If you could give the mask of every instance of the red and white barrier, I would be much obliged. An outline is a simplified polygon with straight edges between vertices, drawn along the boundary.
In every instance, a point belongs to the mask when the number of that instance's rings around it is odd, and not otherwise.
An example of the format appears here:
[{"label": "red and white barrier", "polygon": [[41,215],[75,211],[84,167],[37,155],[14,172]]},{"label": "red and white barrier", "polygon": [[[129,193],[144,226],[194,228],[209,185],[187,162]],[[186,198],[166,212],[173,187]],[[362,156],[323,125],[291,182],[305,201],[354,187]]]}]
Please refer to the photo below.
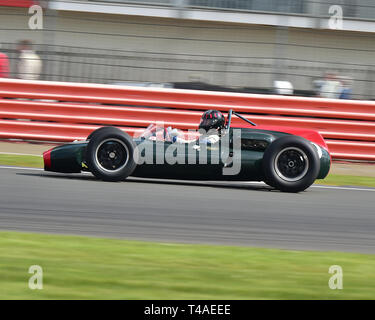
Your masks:
[{"label": "red and white barrier", "polygon": [[[216,109],[225,112],[232,109],[243,114],[247,118],[261,125],[286,126],[314,129],[323,135],[334,159],[345,159],[375,161],[375,102],[265,95],[198,91],[154,88],[132,87],[88,84],[0,79],[0,139],[16,138],[28,140],[51,141],[69,141],[85,138],[93,130],[104,125],[116,125],[131,134],[139,132],[150,123],[157,121],[182,129],[196,129],[203,110]],[[242,120],[233,119],[233,127]]]}]

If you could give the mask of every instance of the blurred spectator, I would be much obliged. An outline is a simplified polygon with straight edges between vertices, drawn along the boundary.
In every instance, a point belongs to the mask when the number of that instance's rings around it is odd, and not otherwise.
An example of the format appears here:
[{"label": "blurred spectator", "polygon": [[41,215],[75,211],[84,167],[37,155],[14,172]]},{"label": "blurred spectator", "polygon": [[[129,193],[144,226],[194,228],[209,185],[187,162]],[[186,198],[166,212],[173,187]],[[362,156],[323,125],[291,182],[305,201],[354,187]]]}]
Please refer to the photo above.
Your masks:
[{"label": "blurred spectator", "polygon": [[285,95],[293,95],[294,89],[292,83],[288,81],[274,81],[274,91],[276,94]]},{"label": "blurred spectator", "polygon": [[314,80],[313,83],[313,90],[316,97],[319,97],[320,95],[321,88],[323,84],[324,80],[320,79],[318,80]]},{"label": "blurred spectator", "polygon": [[[9,61],[8,56],[4,53],[0,52],[0,78],[8,78],[9,76]],[[0,48],[1,50],[1,46]]]},{"label": "blurred spectator", "polygon": [[39,79],[42,67],[42,62],[39,56],[32,49],[32,45],[30,41],[26,40],[23,40],[18,43],[17,50],[19,53],[19,60],[17,66],[18,78],[26,80],[35,80]]},{"label": "blurred spectator", "polygon": [[321,85],[320,89],[319,96],[323,98],[331,98],[335,99],[339,98],[341,90],[341,83],[338,79],[336,75],[332,73],[326,73],[325,78],[322,82]]},{"label": "blurred spectator", "polygon": [[340,76],[341,84],[341,90],[340,94],[339,99],[351,99],[352,91],[352,80],[351,78],[346,76],[342,76],[341,78]]}]

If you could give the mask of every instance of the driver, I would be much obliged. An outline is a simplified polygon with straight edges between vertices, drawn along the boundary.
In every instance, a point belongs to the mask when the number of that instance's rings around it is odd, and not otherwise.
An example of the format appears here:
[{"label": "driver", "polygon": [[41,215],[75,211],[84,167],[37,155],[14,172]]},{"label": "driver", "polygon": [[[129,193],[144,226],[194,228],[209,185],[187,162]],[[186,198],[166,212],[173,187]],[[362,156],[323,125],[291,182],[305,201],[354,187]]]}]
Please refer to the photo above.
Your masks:
[{"label": "driver", "polygon": [[[225,117],[220,111],[216,110],[208,110],[203,113],[199,126],[199,131],[203,130],[203,134],[200,138],[200,142],[206,144],[213,144],[219,141],[221,136],[221,132],[225,127]],[[188,143],[192,142],[178,137],[177,135],[174,135],[174,129],[171,133],[172,137],[172,142],[183,143]]]},{"label": "driver", "polygon": [[221,132],[225,125],[225,117],[220,111],[216,110],[209,110],[204,112],[202,116],[200,121],[199,128],[204,130],[203,136],[201,137],[200,141],[204,143],[210,143],[212,144],[218,142],[221,136]]}]

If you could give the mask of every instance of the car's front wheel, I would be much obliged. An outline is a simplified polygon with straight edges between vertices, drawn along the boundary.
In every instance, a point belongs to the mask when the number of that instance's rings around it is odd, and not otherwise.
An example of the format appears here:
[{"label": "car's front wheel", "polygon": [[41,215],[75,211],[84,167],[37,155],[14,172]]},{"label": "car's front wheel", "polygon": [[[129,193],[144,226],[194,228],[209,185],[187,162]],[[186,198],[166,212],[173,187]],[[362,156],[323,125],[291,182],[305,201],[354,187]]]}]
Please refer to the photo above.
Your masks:
[{"label": "car's front wheel", "polygon": [[295,136],[285,136],[274,141],[266,150],[263,157],[263,166],[265,181],[270,185],[282,191],[289,192],[299,192],[304,190],[313,184],[319,173],[320,167],[320,163],[318,154],[313,145],[307,140],[301,137]]},{"label": "car's front wheel", "polygon": [[115,127],[105,127],[107,128],[102,128],[92,134],[88,143],[86,151],[86,162],[89,169],[94,175],[96,177],[105,181],[122,181],[134,172],[136,165],[134,158],[134,153],[135,145],[131,137],[126,133]]}]

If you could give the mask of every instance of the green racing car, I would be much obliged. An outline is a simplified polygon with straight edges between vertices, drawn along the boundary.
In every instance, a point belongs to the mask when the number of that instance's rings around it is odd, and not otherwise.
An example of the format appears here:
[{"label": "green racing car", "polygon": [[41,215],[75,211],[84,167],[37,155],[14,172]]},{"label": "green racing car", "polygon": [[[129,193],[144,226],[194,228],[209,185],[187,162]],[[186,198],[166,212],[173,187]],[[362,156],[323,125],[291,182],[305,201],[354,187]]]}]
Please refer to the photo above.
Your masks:
[{"label": "green racing car", "polygon": [[[324,179],[329,172],[331,159],[327,146],[323,138],[318,132],[309,129],[257,125],[230,109],[226,120],[220,111],[210,110],[204,113],[200,127],[206,129],[215,129],[217,139],[211,141],[207,139],[210,135],[197,132],[193,139],[187,140],[172,135],[170,129],[160,128],[152,123],[139,137],[133,138],[117,127],[102,127],[94,131],[83,141],[77,141],[52,148],[43,154],[45,170],[63,173],[78,173],[89,170],[96,178],[106,181],[121,181],[130,176],[152,178],[188,180],[221,181],[262,181],[274,188],[286,192],[300,192],[312,185],[316,179]],[[243,120],[242,125],[230,126],[234,115]]]}]

